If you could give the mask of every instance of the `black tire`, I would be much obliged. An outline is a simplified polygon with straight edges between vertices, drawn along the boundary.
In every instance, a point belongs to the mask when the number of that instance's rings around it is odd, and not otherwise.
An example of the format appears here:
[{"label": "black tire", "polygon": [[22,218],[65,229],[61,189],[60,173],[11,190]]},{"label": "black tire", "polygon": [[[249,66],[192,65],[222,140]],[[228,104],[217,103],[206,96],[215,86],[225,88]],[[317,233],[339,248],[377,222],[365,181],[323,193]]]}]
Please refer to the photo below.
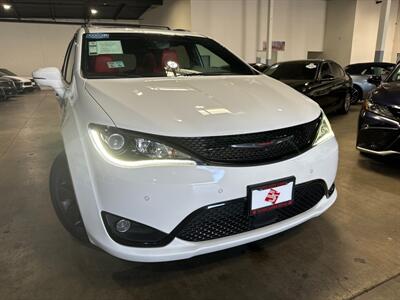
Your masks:
[{"label": "black tire", "polygon": [[52,165],[50,175],[50,193],[52,204],[58,218],[64,227],[72,236],[85,243],[89,242],[82,218],[78,207],[69,169],[65,152],[62,152],[57,156]]},{"label": "black tire", "polygon": [[343,99],[342,99],[340,107],[338,111],[341,114],[347,114],[350,108],[351,104],[351,100],[352,100],[350,91],[349,93],[348,91]]}]

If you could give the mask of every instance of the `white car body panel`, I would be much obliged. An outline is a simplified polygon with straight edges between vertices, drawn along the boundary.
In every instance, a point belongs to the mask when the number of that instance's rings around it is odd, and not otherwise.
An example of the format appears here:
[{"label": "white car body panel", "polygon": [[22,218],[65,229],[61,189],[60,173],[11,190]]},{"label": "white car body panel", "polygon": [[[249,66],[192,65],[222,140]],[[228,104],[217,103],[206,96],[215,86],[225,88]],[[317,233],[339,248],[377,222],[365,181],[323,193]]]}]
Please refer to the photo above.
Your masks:
[{"label": "white car body panel", "polygon": [[263,75],[253,76],[234,76],[186,77],[153,79],[91,80],[86,81],[86,89],[107,112],[114,121],[117,127],[143,132],[171,136],[213,136],[259,132],[292,126],[309,122],[316,119],[321,113],[318,104],[292,89],[285,89],[283,83]]},{"label": "white car body panel", "polygon": [[[130,130],[168,136],[210,136],[258,132],[293,126],[315,120],[322,112],[317,104],[285,85],[264,75],[173,78],[117,79],[101,80],[83,78],[79,68],[74,68],[74,81],[66,88],[62,105],[62,135],[78,204],[90,241],[112,255],[127,260],[150,262],[183,259],[251,242],[286,230],[321,214],[333,204],[337,195],[336,191],[328,198],[324,197],[315,207],[290,219],[244,233],[203,242],[188,242],[176,238],[166,246],[161,247],[141,248],[121,245],[109,237],[100,213],[106,211],[147,225],[169,233],[188,215],[198,208],[229,200],[245,197],[247,186],[294,176],[297,184],[318,179],[324,180],[328,188],[334,184],[338,162],[338,147],[335,137],[295,157],[270,164],[244,167],[202,165],[131,168],[123,168],[112,165],[103,158],[95,148],[88,132],[89,124],[98,124],[118,127]],[[93,29],[93,32],[121,32],[121,29]],[[160,32],[158,31],[133,29],[128,32]],[[80,66],[80,55],[75,60],[75,66]],[[84,33],[82,29],[77,36],[79,41]],[[81,45],[77,43],[77,53],[81,53]],[[173,32],[179,35],[191,35],[184,32]]]}]

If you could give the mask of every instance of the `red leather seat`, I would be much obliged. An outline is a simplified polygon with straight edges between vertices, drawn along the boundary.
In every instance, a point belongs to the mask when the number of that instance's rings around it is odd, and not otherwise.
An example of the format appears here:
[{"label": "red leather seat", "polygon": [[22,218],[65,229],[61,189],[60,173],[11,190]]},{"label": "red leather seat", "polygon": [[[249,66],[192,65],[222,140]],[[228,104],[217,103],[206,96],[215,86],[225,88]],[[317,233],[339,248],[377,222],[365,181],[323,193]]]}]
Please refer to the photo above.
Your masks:
[{"label": "red leather seat", "polygon": [[178,58],[177,54],[175,50],[168,49],[164,49],[161,56],[161,67],[163,68],[165,67],[167,62],[169,61],[173,61],[179,64]]},{"label": "red leather seat", "polygon": [[117,69],[108,67],[107,62],[112,62],[113,60],[112,56],[110,55],[99,55],[95,57],[94,64],[94,72],[99,73],[114,73],[118,70]]}]

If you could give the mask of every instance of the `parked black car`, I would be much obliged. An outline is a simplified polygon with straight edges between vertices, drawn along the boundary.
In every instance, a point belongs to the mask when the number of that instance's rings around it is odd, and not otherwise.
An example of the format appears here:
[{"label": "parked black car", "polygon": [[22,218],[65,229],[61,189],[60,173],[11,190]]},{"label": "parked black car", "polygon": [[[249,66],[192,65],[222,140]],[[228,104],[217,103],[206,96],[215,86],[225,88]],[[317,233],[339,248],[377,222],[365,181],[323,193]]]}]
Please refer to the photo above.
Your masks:
[{"label": "parked black car", "polygon": [[370,92],[371,92],[376,88],[376,84],[369,82],[371,81],[367,79],[379,78],[379,80],[383,80],[389,75],[396,65],[392,63],[378,62],[371,62],[367,63],[362,63],[352,64],[345,67],[345,71],[349,74],[352,79],[353,83],[353,88],[355,89],[355,93],[353,94],[353,98],[356,102],[367,98]]},{"label": "parked black car", "polygon": [[[357,147],[361,152],[383,156],[395,154],[400,154],[400,65],[397,65],[395,70],[378,87],[375,91],[372,92],[369,98],[365,100],[359,116],[358,128]],[[373,78],[370,83],[376,83]]]},{"label": "parked black car", "polygon": [[16,88],[14,81],[12,79],[4,78],[0,77],[0,87],[4,93],[4,95],[6,99],[16,95],[18,94],[17,86]]},{"label": "parked black car", "polygon": [[264,73],[289,85],[317,102],[326,113],[337,111],[341,113],[347,113],[351,105],[352,83],[350,76],[346,74],[340,65],[330,60],[312,59],[314,60],[302,60],[283,62],[275,64],[268,68]]}]

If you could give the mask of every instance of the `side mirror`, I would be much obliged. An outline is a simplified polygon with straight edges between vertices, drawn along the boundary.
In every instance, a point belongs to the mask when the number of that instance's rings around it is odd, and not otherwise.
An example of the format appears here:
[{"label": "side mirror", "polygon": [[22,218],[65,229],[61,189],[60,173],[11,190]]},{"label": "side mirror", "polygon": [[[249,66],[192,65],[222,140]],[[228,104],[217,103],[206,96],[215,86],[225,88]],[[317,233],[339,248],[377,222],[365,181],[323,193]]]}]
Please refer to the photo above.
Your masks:
[{"label": "side mirror", "polygon": [[49,87],[53,89],[57,94],[60,98],[63,98],[65,90],[65,88],[60,70],[57,68],[53,67],[49,67],[47,68],[42,68],[37,70],[32,73],[33,78],[37,84],[41,87]]},{"label": "side mirror", "polygon": [[368,82],[377,86],[379,86],[382,81],[382,77],[379,75],[372,75],[370,76],[369,76],[367,80]]}]

